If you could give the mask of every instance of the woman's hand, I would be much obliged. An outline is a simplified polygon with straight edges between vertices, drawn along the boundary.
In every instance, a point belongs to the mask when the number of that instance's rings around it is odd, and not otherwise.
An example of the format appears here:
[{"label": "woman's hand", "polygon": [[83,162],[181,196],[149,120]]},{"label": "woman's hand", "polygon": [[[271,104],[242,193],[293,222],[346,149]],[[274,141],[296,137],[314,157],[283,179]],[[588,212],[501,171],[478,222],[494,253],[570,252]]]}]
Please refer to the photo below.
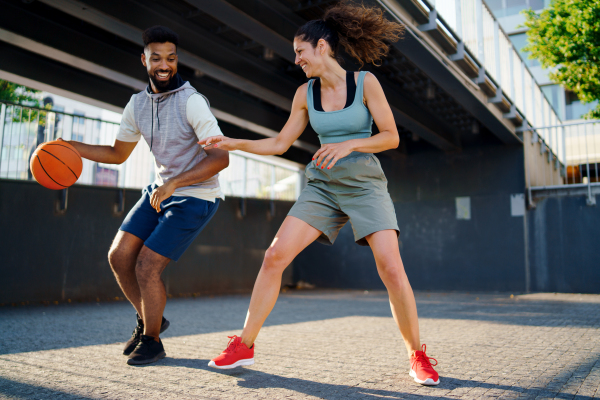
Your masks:
[{"label": "woman's hand", "polygon": [[214,148],[230,151],[237,150],[236,145],[239,139],[234,139],[224,136],[221,135],[209,137],[198,142],[199,145],[204,145],[204,149],[207,150]]},{"label": "woman's hand", "polygon": [[173,195],[175,189],[174,185],[173,185],[168,182],[160,186],[153,190],[150,197],[151,206],[158,212],[162,211],[160,205],[164,200]]},{"label": "woman's hand", "polygon": [[312,159],[316,161],[316,165],[321,167],[322,170],[325,166],[328,169],[332,168],[338,160],[350,154],[354,149],[354,140],[348,140],[343,142],[323,145],[315,154]]}]

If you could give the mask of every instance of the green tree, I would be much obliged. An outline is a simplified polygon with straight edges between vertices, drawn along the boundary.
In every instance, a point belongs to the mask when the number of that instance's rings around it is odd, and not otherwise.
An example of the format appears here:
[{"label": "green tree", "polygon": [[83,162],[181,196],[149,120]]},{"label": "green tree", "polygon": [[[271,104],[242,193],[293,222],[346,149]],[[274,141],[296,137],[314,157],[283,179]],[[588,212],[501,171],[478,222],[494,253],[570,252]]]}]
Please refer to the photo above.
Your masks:
[{"label": "green tree", "polygon": [[[529,28],[528,33],[528,44],[523,50],[531,52],[530,58],[538,59],[544,68],[552,68],[557,67],[555,71],[550,73],[550,78],[555,82],[576,93],[580,100],[585,104],[600,99],[600,0],[553,0],[550,5],[539,14],[531,10],[524,11],[526,18],[525,26]],[[588,118],[600,118],[600,105],[584,116]]]},{"label": "green tree", "polygon": [[39,95],[40,91],[0,79],[0,100],[8,101],[9,102],[39,107],[40,106]]}]

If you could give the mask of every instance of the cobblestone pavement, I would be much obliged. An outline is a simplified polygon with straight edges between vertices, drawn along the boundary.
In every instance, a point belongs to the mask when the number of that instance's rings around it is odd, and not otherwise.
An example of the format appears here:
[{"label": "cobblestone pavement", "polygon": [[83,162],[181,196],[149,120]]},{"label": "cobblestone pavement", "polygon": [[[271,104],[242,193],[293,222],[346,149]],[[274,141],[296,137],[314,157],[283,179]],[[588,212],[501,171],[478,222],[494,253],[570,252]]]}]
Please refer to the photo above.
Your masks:
[{"label": "cobblestone pavement", "polygon": [[400,335],[392,319],[386,294],[381,292],[333,291],[293,291],[282,295],[257,341],[256,365],[223,372],[206,367],[208,360],[221,352],[227,344],[227,335],[239,334],[249,300],[249,296],[233,296],[169,300],[165,314],[172,324],[163,337],[168,357],[150,366],[139,367],[127,366],[120,350],[135,324],[132,308],[125,302],[0,308],[0,399],[382,399],[438,399],[513,398],[548,399],[552,398],[586,400],[600,398],[600,295],[531,294],[513,296],[509,294],[417,293],[422,341],[427,344],[428,355],[437,358],[442,383],[436,387],[422,387],[408,377],[408,362]]}]

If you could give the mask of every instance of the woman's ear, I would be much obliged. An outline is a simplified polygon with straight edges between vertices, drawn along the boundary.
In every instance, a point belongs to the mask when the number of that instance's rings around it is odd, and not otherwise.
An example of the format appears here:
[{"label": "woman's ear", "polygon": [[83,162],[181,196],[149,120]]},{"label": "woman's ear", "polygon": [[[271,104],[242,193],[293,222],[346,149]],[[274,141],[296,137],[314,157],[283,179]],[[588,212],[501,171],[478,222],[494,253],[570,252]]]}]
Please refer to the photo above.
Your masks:
[{"label": "woman's ear", "polygon": [[319,39],[319,40],[317,43],[317,49],[321,55],[324,55],[327,48],[327,42],[323,39]]}]

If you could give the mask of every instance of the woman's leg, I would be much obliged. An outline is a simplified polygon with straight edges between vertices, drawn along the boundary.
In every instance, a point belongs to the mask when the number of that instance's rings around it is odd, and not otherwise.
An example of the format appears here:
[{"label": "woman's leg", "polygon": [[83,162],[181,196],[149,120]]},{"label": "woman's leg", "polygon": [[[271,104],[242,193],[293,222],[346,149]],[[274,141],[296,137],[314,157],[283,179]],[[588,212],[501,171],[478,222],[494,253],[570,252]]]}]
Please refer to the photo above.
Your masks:
[{"label": "woman's leg", "polygon": [[393,230],[383,230],[372,234],[366,237],[367,240],[373,252],[379,274],[388,291],[392,313],[404,340],[409,356],[420,349],[419,329],[417,311],[414,295],[403,266],[399,251],[397,233]]},{"label": "woman's leg", "polygon": [[288,215],[284,221],[270,246],[265,253],[265,257],[254,286],[244,328],[241,336],[242,342],[250,348],[254,342],[265,320],[275,305],[281,286],[282,273],[285,269],[300,252],[320,236],[322,232],[297,218]]}]

